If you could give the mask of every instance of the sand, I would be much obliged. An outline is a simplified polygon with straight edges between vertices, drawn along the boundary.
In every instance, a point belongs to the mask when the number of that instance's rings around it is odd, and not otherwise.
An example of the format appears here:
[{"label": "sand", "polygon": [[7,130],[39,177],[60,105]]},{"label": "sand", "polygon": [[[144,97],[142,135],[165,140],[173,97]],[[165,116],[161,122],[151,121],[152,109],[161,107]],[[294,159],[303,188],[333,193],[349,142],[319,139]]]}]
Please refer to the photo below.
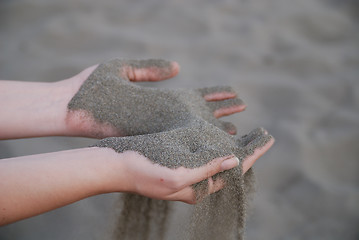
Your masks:
[{"label": "sand", "polygon": [[166,72],[171,72],[171,63],[164,60],[157,60],[153,59],[140,61],[130,60],[113,59],[102,64],[92,73],[69,103],[68,108],[71,112],[76,114],[76,110],[84,110],[92,115],[96,122],[103,123],[108,123],[124,135],[129,136],[160,132],[173,129],[187,125],[187,121],[195,115],[200,117],[224,130],[230,130],[235,127],[225,122],[220,121],[213,116],[213,112],[220,108],[244,105],[243,101],[238,98],[234,98],[221,101],[205,101],[203,96],[215,92],[224,92],[234,93],[233,89],[223,86],[193,90],[173,90],[144,87],[138,86],[128,80],[123,73],[125,67],[140,68],[154,68],[166,75]]},{"label": "sand", "polygon": [[[192,168],[203,166],[214,158],[235,154],[239,158],[241,166],[244,158],[254,153],[255,148],[264,146],[271,138],[264,129],[257,129],[239,139],[235,139],[223,129],[218,128],[214,124],[223,128],[225,125],[213,116],[215,110],[226,107],[243,105],[242,100],[235,98],[218,101],[205,101],[203,97],[209,94],[223,91],[234,92],[230,87],[221,87],[205,88],[193,91],[189,90],[177,90],[157,89],[138,86],[125,79],[123,69],[129,66],[133,68],[158,68],[165,71],[171,72],[170,63],[163,60],[153,60],[130,61],[115,59],[99,65],[83,84],[68,105],[69,111],[74,112],[78,110],[90,113],[96,122],[111,125],[127,135],[135,135],[127,137],[111,137],[102,140],[94,146],[111,148],[120,153],[129,150],[135,151],[145,156],[156,164],[171,168],[185,167]],[[246,197],[245,186],[251,186],[254,182],[244,180],[241,167],[237,169],[217,174],[214,179],[221,177],[226,183],[227,187],[208,200],[204,201],[195,208],[195,217],[192,217],[189,239],[208,239],[210,236],[215,239],[231,239],[231,235],[236,235],[236,239],[243,239]],[[167,202],[127,194],[123,200],[124,204],[117,226],[115,239],[148,239],[149,235],[157,239],[163,239],[166,230],[165,225],[168,212]],[[199,202],[207,193],[207,179],[193,186]],[[165,220],[156,223],[160,218]]]},{"label": "sand", "polygon": [[[291,239],[357,240],[359,235],[359,173],[358,149],[359,130],[359,90],[358,1],[348,0],[275,0],[227,1],[149,0],[144,1],[86,0],[34,0],[30,1],[18,0],[14,1],[3,1],[0,5],[0,74],[2,79],[52,82],[71,77],[88,67],[116,57],[131,59],[161,58],[175,60],[181,65],[181,72],[173,79],[155,83],[144,83],[140,85],[157,88],[191,89],[221,85],[231,85],[248,106],[245,112],[225,119],[234,123],[240,136],[261,125],[276,137],[276,145],[255,163],[254,168],[256,174],[257,190],[247,217],[245,239],[264,239],[268,240]],[[121,194],[107,194],[86,199],[54,211],[0,228],[0,239],[6,240],[71,239],[111,239],[106,233],[112,233],[114,218],[119,214],[113,205]],[[80,138],[49,137],[0,142],[0,158],[12,157],[84,147],[95,144],[96,140]],[[165,239],[179,240],[194,207],[181,203],[170,203],[171,213],[168,217]]]}]

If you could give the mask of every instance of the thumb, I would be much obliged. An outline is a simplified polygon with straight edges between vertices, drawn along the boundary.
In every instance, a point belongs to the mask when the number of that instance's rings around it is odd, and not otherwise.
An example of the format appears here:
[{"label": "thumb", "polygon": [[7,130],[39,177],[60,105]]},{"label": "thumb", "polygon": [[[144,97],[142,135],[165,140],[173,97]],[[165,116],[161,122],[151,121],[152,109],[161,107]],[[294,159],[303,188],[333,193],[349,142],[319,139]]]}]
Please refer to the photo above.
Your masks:
[{"label": "thumb", "polygon": [[169,61],[158,59],[150,59],[146,60],[124,60],[122,63],[122,73],[124,77],[130,80],[135,82],[140,81],[158,81],[163,80],[174,77],[179,73],[180,67],[177,62]]},{"label": "thumb", "polygon": [[199,182],[203,180],[207,179],[220,172],[228,170],[238,166],[240,163],[238,158],[233,155],[228,155],[230,156],[221,157],[214,159],[210,162],[198,168],[190,169],[184,169],[187,170],[186,175],[185,173],[186,177],[181,178],[185,180],[187,185],[191,185]]}]

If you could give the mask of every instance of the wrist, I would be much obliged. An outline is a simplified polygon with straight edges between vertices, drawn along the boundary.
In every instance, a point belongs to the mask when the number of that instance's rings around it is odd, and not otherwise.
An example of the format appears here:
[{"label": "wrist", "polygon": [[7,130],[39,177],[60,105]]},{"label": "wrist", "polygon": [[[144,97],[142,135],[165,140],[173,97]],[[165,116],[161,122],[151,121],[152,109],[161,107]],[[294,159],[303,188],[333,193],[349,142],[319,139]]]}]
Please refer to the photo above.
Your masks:
[{"label": "wrist", "polygon": [[57,122],[58,130],[58,135],[67,136],[84,136],[78,127],[74,126],[68,118],[68,104],[72,98],[76,93],[79,89],[82,83],[78,77],[76,76],[71,78],[60,81],[53,83],[54,99],[55,97],[57,103],[56,110],[58,114],[56,118],[52,120]]},{"label": "wrist", "polygon": [[40,83],[34,87],[33,91],[37,92],[36,97],[32,105],[32,112],[28,113],[33,117],[30,118],[29,123],[35,125],[35,132],[29,137],[46,136],[68,136],[75,135],[69,127],[66,122],[67,112],[67,106],[69,102],[74,95],[78,91],[79,85],[77,88],[77,82],[70,79],[60,81],[51,83]]},{"label": "wrist", "polygon": [[0,139],[7,139],[33,137],[37,137],[55,135],[64,135],[65,129],[64,121],[66,114],[66,109],[68,100],[71,96],[71,93],[62,82],[54,83],[32,82],[8,81],[0,81]]},{"label": "wrist", "polygon": [[96,160],[96,172],[98,181],[97,194],[100,194],[116,192],[127,192],[131,190],[130,185],[132,181],[129,177],[127,173],[125,164],[126,160],[132,160],[126,158],[130,157],[125,153],[117,153],[112,149],[108,148],[92,147],[88,148],[90,156]]}]

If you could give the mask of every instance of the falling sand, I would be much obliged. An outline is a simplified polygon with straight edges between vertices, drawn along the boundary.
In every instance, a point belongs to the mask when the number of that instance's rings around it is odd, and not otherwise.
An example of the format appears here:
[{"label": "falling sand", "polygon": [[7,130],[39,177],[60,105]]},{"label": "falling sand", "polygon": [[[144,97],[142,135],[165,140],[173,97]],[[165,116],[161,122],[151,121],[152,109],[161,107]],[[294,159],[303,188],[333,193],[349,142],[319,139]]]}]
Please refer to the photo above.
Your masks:
[{"label": "falling sand", "polygon": [[[209,94],[219,92],[234,92],[230,87],[218,87],[193,90],[168,90],[139,87],[127,80],[123,70],[129,67],[136,68],[150,68],[161,71],[165,74],[171,71],[171,63],[161,60],[133,61],[125,61],[115,59],[100,65],[83,84],[78,92],[68,105],[69,113],[74,114],[78,111],[87,111],[98,123],[110,124],[121,131],[126,137],[112,137],[101,140],[94,146],[99,147],[113,148],[118,153],[130,150],[138,152],[157,164],[171,168],[185,167],[190,168],[198,167],[206,164],[215,158],[236,154],[240,161],[240,165],[233,169],[214,175],[213,179],[221,178],[225,181],[226,185],[223,189],[203,199],[207,192],[208,180],[193,185],[198,200],[203,200],[196,205],[190,223],[190,228],[187,234],[183,234],[183,239],[242,239],[243,235],[246,203],[246,197],[253,185],[253,173],[251,169],[243,175],[241,166],[243,159],[254,153],[254,150],[265,145],[272,137],[264,130],[259,128],[240,138],[236,138],[227,133],[235,131],[234,125],[217,120],[212,114],[218,109],[244,104],[239,98],[208,102],[203,97]],[[115,235],[116,239],[164,239],[167,219],[170,209],[167,201],[150,199],[145,197],[131,194],[123,194],[121,210]]]}]

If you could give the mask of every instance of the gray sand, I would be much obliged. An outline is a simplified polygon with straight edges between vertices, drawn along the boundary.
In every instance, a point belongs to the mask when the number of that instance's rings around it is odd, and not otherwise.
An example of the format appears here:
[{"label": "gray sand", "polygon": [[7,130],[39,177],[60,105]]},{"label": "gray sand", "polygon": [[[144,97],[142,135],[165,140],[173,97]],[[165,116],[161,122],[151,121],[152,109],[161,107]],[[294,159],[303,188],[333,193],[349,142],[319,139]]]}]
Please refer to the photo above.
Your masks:
[{"label": "gray sand", "polygon": [[[359,0],[310,0],[192,1],[178,1],[154,0],[140,1],[95,0],[59,1],[32,0],[28,1],[1,1],[0,14],[0,70],[2,79],[51,82],[73,76],[94,63],[116,57],[146,58],[157,56],[178,61],[182,69],[179,76],[172,80],[142,85],[163,88],[185,88],[192,89],[208,86],[231,85],[248,105],[246,112],[229,118],[238,128],[239,136],[258,126],[263,126],[279,140],[267,155],[257,161],[254,168],[258,189],[246,222],[245,239],[263,239],[267,240],[292,239],[359,240],[359,150],[358,146],[359,132]],[[115,193],[92,197],[50,212],[0,228],[0,240],[75,239],[79,240],[96,239],[109,239],[108,234],[113,228],[113,216],[118,214],[113,205],[120,194]],[[93,144],[97,140],[71,137],[48,137],[0,141],[0,158],[7,158],[79,148]],[[166,240],[179,240],[194,206],[173,202],[167,219]]]},{"label": "gray sand", "polygon": [[[198,90],[164,90],[140,87],[119,76],[123,76],[121,69],[124,65],[133,63],[133,61],[112,60],[104,64],[100,65],[82,86],[79,91],[69,104],[69,111],[85,110],[92,114],[95,120],[101,123],[109,123],[122,131],[126,130],[127,137],[112,137],[101,140],[94,146],[111,148],[120,153],[129,150],[138,152],[157,164],[171,168],[183,167],[192,168],[202,166],[215,158],[234,154],[240,159],[240,166],[244,158],[252,154],[256,148],[264,146],[272,137],[262,129],[257,129],[239,139],[227,134],[230,124],[224,123],[216,119],[213,115],[214,110],[225,107],[244,104],[238,98],[214,102],[207,102],[202,98],[209,93],[218,92],[232,92],[233,90],[227,87],[206,88]],[[245,214],[246,196],[253,182],[252,171],[248,171],[243,178],[241,166],[237,168],[217,174],[214,179],[221,177],[226,183],[226,187],[217,193],[203,199],[207,189],[207,179],[193,186],[198,199],[203,201],[195,206],[195,210],[191,222],[188,236],[184,234],[185,239],[241,239],[243,234]],[[165,232],[165,225],[169,207],[167,202],[130,194],[124,194],[123,205],[116,232],[116,239],[163,239]],[[169,64],[162,60],[150,60],[151,66],[168,68]],[[135,61],[132,67],[149,67],[148,62],[142,61]]]},{"label": "gray sand", "polygon": [[[115,137],[103,139],[95,146],[111,148],[118,152],[129,150],[137,151],[158,164],[172,168],[182,166],[190,168],[201,166],[207,163],[213,158],[229,155],[233,153],[242,161],[246,156],[253,154],[254,149],[262,146],[272,138],[262,129],[257,129],[240,139],[236,139],[223,131],[201,119],[196,119],[191,122],[191,127],[184,127],[169,131],[152,134],[126,137],[121,138]],[[234,239],[242,239],[243,233],[245,214],[246,197],[248,189],[252,187],[252,171],[248,171],[243,179],[241,167],[217,174],[214,179],[219,177],[225,180],[227,185],[223,190],[211,195],[195,206],[195,211],[192,217],[189,235],[183,234],[184,239]],[[168,209],[168,202],[156,200],[130,194],[125,194],[122,212],[120,216],[116,239],[162,239],[165,228],[165,221],[161,221],[161,225],[157,225],[152,222],[167,218],[160,209]],[[207,193],[207,180],[194,185],[198,200],[201,199],[201,192]],[[148,238],[150,228],[152,233],[152,238]]]},{"label": "gray sand", "polygon": [[213,111],[220,108],[234,106],[243,105],[243,101],[237,98],[220,101],[216,101],[208,102],[203,99],[203,95],[214,92],[235,92],[229,87],[220,87],[206,88],[194,90],[173,90],[150,88],[146,88],[135,85],[126,78],[121,69],[126,66],[130,66],[134,68],[145,67],[143,68],[159,69],[164,74],[171,71],[171,66],[168,61],[160,60],[145,60],[139,61],[114,59],[100,65],[89,77],[83,84],[78,92],[68,104],[68,108],[71,112],[76,114],[76,110],[85,110],[92,115],[97,122],[104,123],[109,123],[125,135],[129,136],[136,135],[160,132],[174,129],[186,125],[188,120],[195,116],[199,116],[218,127],[224,130],[229,130],[235,127],[229,123],[217,120],[213,115]]}]

